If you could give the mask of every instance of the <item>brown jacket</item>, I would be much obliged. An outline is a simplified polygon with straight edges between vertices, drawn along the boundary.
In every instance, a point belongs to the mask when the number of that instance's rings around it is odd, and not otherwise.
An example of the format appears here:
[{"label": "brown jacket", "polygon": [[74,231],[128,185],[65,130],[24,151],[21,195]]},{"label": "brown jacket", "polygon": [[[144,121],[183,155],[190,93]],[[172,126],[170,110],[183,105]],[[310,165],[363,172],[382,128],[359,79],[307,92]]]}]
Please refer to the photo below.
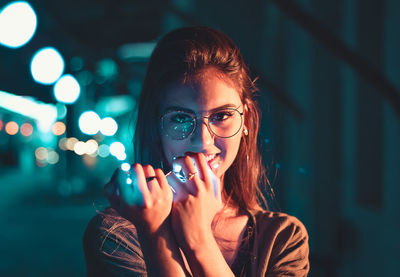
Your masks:
[{"label": "brown jacket", "polygon": [[[243,241],[236,258],[231,267],[236,276],[307,276],[309,269],[309,256],[308,235],[303,224],[296,218],[283,213],[260,211],[250,215]],[[86,230],[83,241],[88,276],[147,276],[146,266],[134,226],[124,218],[120,217],[116,211],[110,208],[93,217]],[[112,228],[116,228],[118,222],[117,232]]]}]

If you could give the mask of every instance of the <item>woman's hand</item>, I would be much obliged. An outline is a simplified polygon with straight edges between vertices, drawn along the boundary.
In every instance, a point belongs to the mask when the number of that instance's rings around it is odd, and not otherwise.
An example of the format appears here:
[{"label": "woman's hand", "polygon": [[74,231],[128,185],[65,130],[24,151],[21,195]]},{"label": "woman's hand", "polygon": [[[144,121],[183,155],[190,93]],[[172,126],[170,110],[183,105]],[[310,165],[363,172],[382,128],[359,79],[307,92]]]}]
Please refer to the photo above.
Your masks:
[{"label": "woman's hand", "polygon": [[135,225],[141,245],[149,276],[187,276],[187,272],[184,265],[178,246],[173,235],[170,225],[169,216],[171,212],[173,196],[171,188],[168,183],[165,175],[161,169],[154,169],[149,165],[143,166],[139,164],[134,164],[129,173],[119,169],[113,176],[111,180],[105,187],[105,193],[111,204],[119,213],[130,221]]},{"label": "woman's hand", "polygon": [[124,171],[120,169],[116,171],[108,184],[106,184],[104,191],[111,205],[123,216],[132,222],[138,228],[142,228],[151,234],[156,232],[165,221],[171,212],[173,198],[171,189],[164,174],[161,169],[155,169],[150,165],[143,166],[139,164],[134,164],[130,171],[130,176]]},{"label": "woman's hand", "polygon": [[204,154],[200,153],[194,153],[194,154],[177,159],[176,162],[180,163],[186,176],[189,176],[185,186],[188,193],[176,200],[174,200],[172,212],[172,227],[176,238],[183,249],[187,249],[194,250],[196,247],[204,245],[210,239],[214,240],[211,227],[211,224],[215,215],[222,207],[220,181],[212,172],[205,158]]}]

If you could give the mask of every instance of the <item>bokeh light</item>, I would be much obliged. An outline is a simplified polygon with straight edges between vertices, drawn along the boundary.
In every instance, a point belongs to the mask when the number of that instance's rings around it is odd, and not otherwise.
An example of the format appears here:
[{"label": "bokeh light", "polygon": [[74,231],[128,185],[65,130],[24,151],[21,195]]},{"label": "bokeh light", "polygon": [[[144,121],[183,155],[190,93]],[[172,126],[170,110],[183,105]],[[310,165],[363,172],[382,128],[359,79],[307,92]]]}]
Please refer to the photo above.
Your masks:
[{"label": "bokeh light", "polygon": [[60,149],[66,151],[64,150],[68,150],[67,145],[67,138],[63,137],[65,138],[61,138],[58,143],[58,145]]},{"label": "bokeh light", "polygon": [[49,152],[48,150],[47,162],[50,164],[56,164],[59,160],[59,155],[56,151],[52,150],[50,150]]},{"label": "bokeh light", "polygon": [[5,126],[5,130],[7,134],[12,135],[14,135],[18,133],[19,127],[17,123],[13,121],[9,121]]},{"label": "bokeh light", "polygon": [[80,117],[79,118],[79,122],[78,122],[81,132],[88,135],[93,135],[99,132],[101,121],[100,117],[93,111],[87,111],[83,113],[82,113]]},{"label": "bokeh light", "polygon": [[30,136],[33,132],[33,126],[29,123],[25,122],[27,123],[22,124],[20,130],[20,131],[23,136]]},{"label": "bokeh light", "polygon": [[82,141],[77,141],[79,142],[75,143],[74,148],[74,152],[78,155],[82,155],[86,153],[86,143]]},{"label": "bokeh light", "polygon": [[127,157],[126,153],[120,153],[120,154],[116,156],[118,160],[123,161],[127,158]]},{"label": "bokeh light", "polygon": [[46,148],[44,147],[38,147],[35,151],[35,156],[37,160],[42,161],[47,160],[48,154],[48,152]]},{"label": "bokeh light", "polygon": [[105,157],[109,156],[110,152],[110,148],[109,146],[105,144],[101,144],[98,149],[98,155],[103,158],[107,158]]},{"label": "bokeh light", "polygon": [[40,167],[45,167],[47,164],[47,160],[36,160],[36,165]]},{"label": "bokeh light", "polygon": [[78,142],[78,139],[74,137],[71,137],[67,139],[66,144],[66,148],[69,150],[73,151],[76,143]]},{"label": "bokeh light", "polygon": [[3,126],[4,124],[2,120],[0,120],[0,132],[3,128]]},{"label": "bokeh light", "polygon": [[100,131],[103,135],[108,136],[112,136],[116,133],[118,129],[118,125],[116,121],[112,118],[110,117],[106,117],[101,120],[100,127]]},{"label": "bokeh light", "polygon": [[125,148],[123,144],[120,142],[115,142],[110,145],[110,153],[114,156],[118,158],[118,157],[122,157],[125,152]]},{"label": "bokeh light", "polygon": [[92,139],[86,142],[86,154],[90,154],[89,155],[96,153],[98,149],[98,144],[96,140]]},{"label": "bokeh light", "polygon": [[52,47],[46,47],[37,51],[34,55],[31,62],[31,73],[34,80],[39,83],[43,84],[48,85],[52,84],[58,80],[62,74],[65,66],[64,61],[61,55],[57,50]]},{"label": "bokeh light", "polygon": [[59,136],[65,133],[66,129],[66,127],[64,123],[60,121],[58,121],[53,124],[52,131],[54,135]]},{"label": "bokeh light", "polygon": [[79,98],[81,89],[80,85],[74,76],[70,75],[71,74],[66,74],[59,79],[54,86],[53,92],[55,97],[57,101],[67,104],[72,104]]},{"label": "bokeh light", "polygon": [[0,11],[0,44],[1,44],[10,48],[17,48],[22,46],[29,42],[33,36],[36,30],[37,24],[37,18],[35,12],[29,3],[22,1],[16,1],[10,3],[6,6]]},{"label": "bokeh light", "polygon": [[129,171],[131,167],[129,163],[126,162],[121,164],[121,169],[124,171]]}]

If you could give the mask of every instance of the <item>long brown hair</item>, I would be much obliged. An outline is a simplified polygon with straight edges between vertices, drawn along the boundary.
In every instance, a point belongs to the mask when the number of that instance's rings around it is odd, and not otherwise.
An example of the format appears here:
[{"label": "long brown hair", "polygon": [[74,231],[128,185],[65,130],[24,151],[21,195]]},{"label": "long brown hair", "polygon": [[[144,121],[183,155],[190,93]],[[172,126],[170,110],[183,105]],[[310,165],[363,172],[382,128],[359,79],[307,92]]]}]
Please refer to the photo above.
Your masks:
[{"label": "long brown hair", "polygon": [[177,82],[189,82],[209,66],[218,70],[234,84],[238,91],[243,104],[247,107],[246,122],[248,129],[248,135],[243,137],[235,160],[224,176],[224,191],[225,197],[241,208],[248,211],[260,208],[260,205],[269,208],[260,187],[269,185],[257,143],[260,117],[260,112],[255,98],[257,90],[252,80],[240,50],[228,36],[221,32],[207,27],[188,27],[175,30],[165,35],[158,43],[150,59],[140,98],[134,140],[135,161],[144,164],[151,164],[158,168],[161,164],[168,166],[163,155],[159,125],[160,111],[160,104],[165,98],[164,94],[167,86]]},{"label": "long brown hair", "polygon": [[[224,174],[224,195],[228,203],[237,206],[242,210],[249,212],[263,208],[269,209],[262,191],[269,186],[257,142],[259,128],[260,112],[255,98],[257,90],[249,74],[241,53],[238,48],[229,37],[219,31],[205,27],[189,27],[175,30],[164,36],[157,45],[151,57],[140,98],[134,139],[135,161],[144,164],[151,164],[155,167],[159,167],[162,163],[167,166],[162,150],[159,124],[160,112],[160,105],[164,98],[165,88],[170,84],[178,82],[189,82],[209,66],[218,70],[234,84],[240,95],[241,100],[247,109],[245,119],[248,130],[248,135],[242,137],[238,153],[231,167]],[[102,222],[100,229],[102,243],[99,250],[105,255],[117,260],[124,262],[130,261],[130,251],[116,251],[120,246],[126,249],[137,249],[135,230],[130,222],[122,217],[115,210],[110,210],[101,212],[98,219]],[[116,248],[103,246],[109,236],[115,243]],[[89,261],[94,254],[90,252],[90,247],[85,244],[85,255]],[[88,237],[85,242],[90,243]]]}]

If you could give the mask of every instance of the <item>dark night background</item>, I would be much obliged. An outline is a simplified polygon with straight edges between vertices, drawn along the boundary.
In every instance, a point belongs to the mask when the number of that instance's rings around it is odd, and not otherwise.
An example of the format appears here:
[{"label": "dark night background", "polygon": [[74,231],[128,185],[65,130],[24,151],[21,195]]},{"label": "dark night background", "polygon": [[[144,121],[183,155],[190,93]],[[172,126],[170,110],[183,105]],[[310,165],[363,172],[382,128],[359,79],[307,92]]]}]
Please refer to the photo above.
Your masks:
[{"label": "dark night background", "polygon": [[[0,127],[0,276],[85,276],[82,236],[87,223],[94,214],[107,204],[100,191],[119,163],[114,157],[91,157],[60,149],[57,142],[64,137],[74,137],[85,142],[92,138],[81,133],[77,125],[79,115],[85,110],[95,110],[105,116],[114,116],[120,127],[113,138],[94,137],[100,143],[109,143],[114,139],[124,143],[130,158],[133,129],[132,115],[145,72],[147,59],[124,56],[122,50],[143,42],[154,42],[168,31],[181,26],[207,25],[225,32],[239,45],[260,88],[259,98],[262,111],[262,126],[260,136],[264,158],[280,210],[296,216],[306,225],[310,236],[311,276],[400,276],[399,261],[400,200],[400,2],[395,0],[349,0],[329,1],[307,0],[251,0],[247,1],[175,0],[68,0],[29,0],[38,17],[37,31],[31,41],[21,48],[13,49],[0,46],[0,91],[35,97],[39,101],[56,104],[51,87],[34,83],[28,67],[33,54],[42,47],[53,46],[63,55],[66,65],[65,72],[76,76],[82,87],[82,94],[76,103],[69,106],[66,119],[67,132],[44,143],[35,127],[30,139],[19,134],[9,136]],[[50,147],[59,154],[59,163],[43,165],[35,159],[35,150],[39,147]],[[131,104],[129,109],[107,114],[103,106],[119,99]],[[29,119],[3,109],[0,104],[0,119],[5,123],[12,120],[22,124]],[[0,9],[10,2],[0,0]]]}]

